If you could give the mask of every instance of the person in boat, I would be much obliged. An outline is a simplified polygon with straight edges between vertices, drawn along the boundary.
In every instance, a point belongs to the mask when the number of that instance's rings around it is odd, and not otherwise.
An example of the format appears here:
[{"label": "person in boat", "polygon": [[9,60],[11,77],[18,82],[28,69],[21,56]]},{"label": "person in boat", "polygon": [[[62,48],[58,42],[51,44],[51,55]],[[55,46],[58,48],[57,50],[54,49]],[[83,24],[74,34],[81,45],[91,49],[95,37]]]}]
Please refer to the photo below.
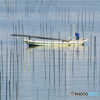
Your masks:
[{"label": "person in boat", "polygon": [[29,36],[29,40],[32,40],[32,35],[30,38]]},{"label": "person in boat", "polygon": [[73,37],[77,39],[75,40],[79,40],[80,36],[80,34],[76,32],[75,33],[75,37]]},{"label": "person in boat", "polygon": [[72,40],[72,38],[73,37],[69,36],[68,40]]}]

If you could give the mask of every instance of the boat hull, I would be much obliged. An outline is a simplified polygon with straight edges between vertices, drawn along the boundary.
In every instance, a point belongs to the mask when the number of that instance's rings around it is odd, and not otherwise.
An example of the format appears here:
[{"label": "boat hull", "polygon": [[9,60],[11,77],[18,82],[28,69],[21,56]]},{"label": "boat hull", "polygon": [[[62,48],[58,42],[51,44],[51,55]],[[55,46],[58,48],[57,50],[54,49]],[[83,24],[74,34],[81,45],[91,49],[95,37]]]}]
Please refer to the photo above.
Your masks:
[{"label": "boat hull", "polygon": [[25,42],[30,46],[45,46],[43,45],[47,46],[45,45],[56,46],[65,46],[78,45],[84,45],[84,42],[88,40],[86,39],[82,40],[84,39],[79,39],[81,40],[77,40],[67,41],[44,41],[46,40],[40,41],[28,40],[24,40],[24,42]]}]

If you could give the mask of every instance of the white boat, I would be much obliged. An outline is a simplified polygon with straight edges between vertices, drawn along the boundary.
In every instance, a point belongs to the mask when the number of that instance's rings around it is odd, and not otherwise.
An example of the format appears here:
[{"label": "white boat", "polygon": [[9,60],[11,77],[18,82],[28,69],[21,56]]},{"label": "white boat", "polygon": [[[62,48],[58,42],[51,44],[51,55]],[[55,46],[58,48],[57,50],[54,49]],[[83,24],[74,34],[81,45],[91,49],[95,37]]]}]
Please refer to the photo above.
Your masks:
[{"label": "white boat", "polygon": [[63,40],[65,41],[61,40],[57,41],[59,40],[47,40],[49,41],[45,40],[40,41],[34,40],[30,39],[32,40],[28,40],[24,39],[24,43],[25,42],[30,46],[42,46],[47,45],[56,46],[60,45],[60,46],[64,45],[65,46],[78,45],[84,45],[84,42],[88,40],[88,39],[72,40],[65,40],[67,41]]},{"label": "white boat", "polygon": [[[65,46],[78,45],[84,45],[84,42],[89,40],[87,39],[83,39],[75,40],[71,40],[61,39],[53,38],[43,37],[37,36],[25,35],[15,34],[11,34],[11,36],[25,37],[29,37],[29,39],[28,40],[24,39],[24,43],[25,42],[30,46],[42,46],[46,45],[57,46],[63,46],[61,45]],[[31,39],[33,38],[42,39],[40,41],[34,40]]]}]

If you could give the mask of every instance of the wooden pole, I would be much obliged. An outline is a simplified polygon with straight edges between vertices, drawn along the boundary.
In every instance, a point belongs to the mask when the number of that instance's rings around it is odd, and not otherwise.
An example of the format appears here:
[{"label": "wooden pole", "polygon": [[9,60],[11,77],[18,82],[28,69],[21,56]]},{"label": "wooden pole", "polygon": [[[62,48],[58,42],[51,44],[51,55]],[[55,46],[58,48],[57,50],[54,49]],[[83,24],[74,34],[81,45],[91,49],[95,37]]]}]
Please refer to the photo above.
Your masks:
[{"label": "wooden pole", "polygon": [[0,72],[0,100],[1,100],[1,70]]},{"label": "wooden pole", "polygon": [[87,73],[87,79],[89,79],[89,45],[88,47],[88,62]]},{"label": "wooden pole", "polygon": [[55,20],[57,20],[57,5],[55,5]]},{"label": "wooden pole", "polygon": [[72,72],[73,74],[74,62],[74,42],[73,45],[73,52],[72,63]]},{"label": "wooden pole", "polygon": [[58,51],[59,57],[57,58],[59,58],[58,62],[59,70],[59,88],[60,86],[60,48]]},{"label": "wooden pole", "polygon": [[85,11],[85,28],[86,26],[86,9]]},{"label": "wooden pole", "polygon": [[54,71],[54,87],[55,85],[55,50],[53,50],[53,59]]},{"label": "wooden pole", "polygon": [[66,51],[65,53],[65,94],[66,92]]},{"label": "wooden pole", "polygon": [[19,54],[17,54],[17,90],[19,90]]},{"label": "wooden pole", "polygon": [[95,80],[95,71],[96,59],[96,34],[94,37],[94,66],[93,77],[94,82]]},{"label": "wooden pole", "polygon": [[9,99],[11,100],[11,82],[9,80]]},{"label": "wooden pole", "polygon": [[[59,72],[59,88],[60,86],[60,42],[59,40],[58,52],[58,60]],[[60,32],[58,32],[58,37],[60,40]]]},{"label": "wooden pole", "polygon": [[49,82],[50,84],[50,79],[51,71],[50,73],[51,69],[51,67],[50,69],[51,65],[50,62],[51,64],[50,53],[51,55],[50,50],[50,46],[49,49]]},{"label": "wooden pole", "polygon": [[92,53],[92,35],[90,35],[90,61],[91,63]]},{"label": "wooden pole", "polygon": [[65,24],[66,22],[66,6],[65,8]]},{"label": "wooden pole", "polygon": [[62,15],[61,13],[62,17],[62,23],[63,21],[63,6],[62,9]]},{"label": "wooden pole", "polygon": [[68,10],[68,22],[69,24],[70,12],[70,7]]},{"label": "wooden pole", "polygon": [[1,53],[2,65],[2,80],[3,78],[3,50],[2,43],[2,39],[1,41]]},{"label": "wooden pole", "polygon": [[99,85],[100,83],[100,48],[99,50]]},{"label": "wooden pole", "polygon": [[34,47],[33,49],[33,72],[34,70]]},{"label": "wooden pole", "polygon": [[37,100],[38,100],[38,86],[37,88]]},{"label": "wooden pole", "polygon": [[17,90],[18,92],[17,87],[17,81],[16,84],[16,100],[17,100],[17,94],[18,96]]},{"label": "wooden pole", "polygon": [[78,11],[78,19],[77,28],[77,32],[79,32],[79,9]]},{"label": "wooden pole", "polygon": [[48,100],[49,100],[49,88],[48,90]]},{"label": "wooden pole", "polygon": [[12,48],[10,51],[10,72],[9,77],[9,81],[11,81],[11,66],[12,54]]},{"label": "wooden pole", "polygon": [[89,29],[90,27],[90,10],[89,12]]},{"label": "wooden pole", "polygon": [[63,41],[62,43],[62,71],[63,69]]},{"label": "wooden pole", "polygon": [[7,52],[6,57],[6,100],[7,100],[7,96],[8,92],[7,94],[8,86],[8,46],[6,49],[6,54]]},{"label": "wooden pole", "polygon": [[13,90],[14,88],[14,52],[13,54]]}]

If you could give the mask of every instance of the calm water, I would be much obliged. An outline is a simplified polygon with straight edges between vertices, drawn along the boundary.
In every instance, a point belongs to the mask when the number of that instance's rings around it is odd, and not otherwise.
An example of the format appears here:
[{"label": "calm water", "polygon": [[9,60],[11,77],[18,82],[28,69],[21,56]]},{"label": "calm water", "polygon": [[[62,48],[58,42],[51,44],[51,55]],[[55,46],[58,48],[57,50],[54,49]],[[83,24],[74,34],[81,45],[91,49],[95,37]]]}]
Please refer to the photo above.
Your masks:
[{"label": "calm water", "polygon": [[[99,43],[100,33],[99,35],[100,29],[100,1],[96,0],[80,0],[82,1],[76,0],[20,0],[0,0],[0,56],[0,60],[1,82],[1,100],[59,100],[73,100],[71,99],[78,100],[76,99],[83,100],[99,100],[100,96],[100,89],[99,78],[100,80],[99,71],[99,47],[100,49]],[[89,39],[84,46],[56,47],[49,46],[29,47],[23,42],[23,38],[18,38],[20,37],[15,38],[10,35],[13,34],[25,34],[39,36],[52,37],[59,38],[58,34],[60,31],[60,38],[66,39],[69,35],[73,37],[75,30],[79,32],[82,38],[84,37]],[[73,97],[69,95],[72,91],[75,92],[95,92],[99,94],[96,96],[75,96]],[[94,52],[95,48],[94,47],[94,37],[96,34],[96,62],[94,57],[95,53]],[[92,35],[92,42],[90,42],[90,38]],[[87,51],[89,47],[89,52]]]}]

